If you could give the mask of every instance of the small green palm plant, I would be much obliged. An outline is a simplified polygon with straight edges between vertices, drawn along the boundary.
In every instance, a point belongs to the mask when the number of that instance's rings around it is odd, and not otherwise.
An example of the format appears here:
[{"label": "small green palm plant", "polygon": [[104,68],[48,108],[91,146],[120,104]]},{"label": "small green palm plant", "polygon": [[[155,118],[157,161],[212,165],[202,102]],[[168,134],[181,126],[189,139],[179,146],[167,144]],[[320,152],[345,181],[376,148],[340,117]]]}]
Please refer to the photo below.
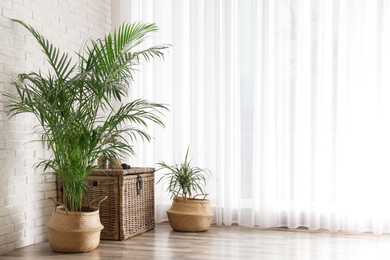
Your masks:
[{"label": "small green palm plant", "polygon": [[211,171],[208,169],[202,169],[198,167],[192,167],[190,164],[192,159],[190,160],[188,159],[189,151],[189,146],[188,146],[184,162],[170,166],[163,162],[159,162],[158,165],[161,167],[157,170],[168,170],[169,172],[164,174],[159,180],[157,184],[164,180],[168,180],[168,185],[166,189],[167,191],[172,193],[172,196],[178,194],[179,194],[186,198],[191,197],[195,198],[198,194],[205,194],[204,190],[208,179],[211,175]]},{"label": "small green palm plant", "polygon": [[[138,138],[150,141],[149,134],[138,126],[147,127],[148,121],[164,127],[161,117],[163,111],[167,109],[165,105],[153,103],[140,99],[127,103],[122,103],[122,99],[127,95],[130,83],[137,65],[143,60],[149,60],[155,57],[163,58],[163,51],[167,49],[169,45],[161,45],[139,50],[141,44],[150,34],[158,29],[156,25],[139,23],[129,24],[124,24],[112,34],[108,34],[104,39],[90,40],[77,55],[78,59],[74,64],[67,53],[62,53],[32,27],[19,20],[11,20],[26,28],[38,42],[51,68],[45,75],[40,72],[21,73],[13,83],[16,89],[16,93],[7,95],[10,99],[9,111],[10,117],[23,113],[33,113],[39,122],[36,128],[41,135],[41,140],[44,146],[52,152],[52,156],[39,162],[36,167],[42,167],[46,174],[54,174],[62,180],[64,194],[64,203],[69,211],[81,211],[82,194],[87,194],[88,188],[85,184],[88,175],[97,167],[95,162],[100,155],[104,154],[111,158],[119,158],[129,155],[136,155],[130,143]],[[112,102],[121,102],[119,109],[113,109]],[[105,142],[114,138],[116,142]]]}]

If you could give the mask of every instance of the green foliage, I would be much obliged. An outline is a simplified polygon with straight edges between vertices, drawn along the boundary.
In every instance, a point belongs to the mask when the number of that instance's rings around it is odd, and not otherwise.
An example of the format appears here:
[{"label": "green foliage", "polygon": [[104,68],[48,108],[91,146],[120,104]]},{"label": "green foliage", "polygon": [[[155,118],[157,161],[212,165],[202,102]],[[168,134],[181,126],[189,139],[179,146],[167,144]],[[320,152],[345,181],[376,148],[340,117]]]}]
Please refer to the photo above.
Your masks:
[{"label": "green foliage", "polygon": [[172,192],[173,195],[175,191],[176,192],[180,193],[187,198],[187,193],[189,197],[196,196],[199,192],[204,195],[204,188],[206,184],[208,178],[211,174],[210,170],[206,169],[202,169],[198,167],[190,167],[191,160],[188,161],[189,146],[187,150],[184,162],[170,166],[163,162],[157,164],[161,167],[157,170],[161,170],[165,169],[170,171],[164,174],[159,180],[157,184],[164,180],[168,180],[169,182],[167,189],[168,192]]},{"label": "green foliage", "polygon": [[[72,211],[80,211],[82,194],[87,194],[86,178],[96,167],[93,162],[102,154],[112,158],[120,158],[126,155],[135,155],[134,151],[127,140],[134,141],[139,137],[150,142],[150,137],[147,132],[137,127],[146,128],[149,121],[161,126],[165,126],[160,117],[163,110],[167,110],[166,105],[153,103],[139,99],[122,105],[115,111],[111,104],[112,101],[120,101],[126,96],[136,66],[144,59],[149,60],[155,57],[163,57],[163,52],[170,46],[164,45],[156,46],[143,50],[136,50],[150,33],[157,30],[156,24],[123,24],[113,35],[109,34],[102,40],[92,40],[86,45],[81,53],[76,53],[79,58],[77,62],[73,64],[67,53],[61,54],[59,49],[55,47],[32,27],[19,20],[11,20],[26,28],[38,42],[51,68],[45,76],[40,72],[21,73],[13,83],[16,88],[17,94],[7,94],[10,99],[9,113],[11,117],[21,113],[33,113],[40,123],[35,130],[41,134],[41,140],[45,147],[52,151],[52,157],[41,161],[37,166],[42,167],[46,173],[58,175],[62,182],[65,196],[65,206]],[[108,143],[103,140],[112,140],[116,138],[117,142]],[[109,116],[98,116],[103,113]]]}]

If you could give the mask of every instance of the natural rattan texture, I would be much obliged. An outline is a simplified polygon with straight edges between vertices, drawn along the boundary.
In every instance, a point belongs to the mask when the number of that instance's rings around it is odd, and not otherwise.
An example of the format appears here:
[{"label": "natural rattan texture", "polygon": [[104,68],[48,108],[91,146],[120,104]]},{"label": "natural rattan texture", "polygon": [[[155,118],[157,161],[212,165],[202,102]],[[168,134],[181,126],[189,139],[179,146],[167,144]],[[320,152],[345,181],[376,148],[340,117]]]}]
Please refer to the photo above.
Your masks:
[{"label": "natural rattan texture", "polygon": [[[88,252],[94,250],[99,245],[100,239],[100,233],[103,227],[99,219],[99,210],[95,207],[90,207],[94,210],[91,212],[66,212],[62,206],[58,206],[53,213],[51,218],[47,224],[50,231],[50,245],[53,251],[62,252]],[[82,209],[86,211],[88,209]]]},{"label": "natural rattan texture", "polygon": [[89,176],[87,184],[90,190],[89,198],[83,197],[83,204],[86,205],[93,198],[101,198],[107,196],[106,200],[102,202],[99,208],[100,212],[100,218],[104,228],[101,233],[101,239],[119,239],[119,232],[120,226],[119,220],[120,208],[119,201],[118,197],[120,196],[119,187],[119,182],[118,177],[104,176]]},{"label": "natural rattan texture", "polygon": [[140,195],[137,195],[137,175],[127,175],[123,177],[123,182],[121,186],[123,197],[121,210],[122,212],[122,218],[121,223],[123,226],[120,236],[122,240],[135,235],[142,233],[155,227],[154,212],[154,173],[146,173],[141,175],[143,182],[143,187],[140,191]]},{"label": "natural rattan texture", "polygon": [[180,197],[175,196],[171,208],[167,212],[168,217],[170,225],[174,230],[181,231],[194,232],[201,231],[205,231],[209,229],[212,219],[214,215],[211,209],[209,200],[193,199],[187,199]]},{"label": "natural rattan texture", "polygon": [[[116,240],[123,240],[155,228],[154,211],[154,168],[133,168],[128,170],[119,169],[117,170],[108,169],[94,171],[88,178],[87,185],[90,190],[89,198],[83,197],[83,204],[87,204],[91,197],[98,198],[109,196],[106,200],[101,203],[100,208],[100,218],[104,228],[101,233],[101,239]],[[142,188],[137,195],[138,174],[142,179]],[[62,189],[60,181],[58,181],[58,199],[63,198]]]}]

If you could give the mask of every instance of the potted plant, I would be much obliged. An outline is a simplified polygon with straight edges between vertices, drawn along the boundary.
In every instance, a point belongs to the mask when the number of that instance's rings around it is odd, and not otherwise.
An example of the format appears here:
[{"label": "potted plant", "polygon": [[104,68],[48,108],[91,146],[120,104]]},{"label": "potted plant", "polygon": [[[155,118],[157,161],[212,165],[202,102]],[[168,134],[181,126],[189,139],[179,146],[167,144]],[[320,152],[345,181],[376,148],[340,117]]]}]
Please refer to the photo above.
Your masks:
[{"label": "potted plant", "polygon": [[[82,208],[82,194],[88,195],[88,188],[85,184],[88,175],[97,167],[96,160],[103,154],[110,158],[117,158],[135,154],[129,142],[140,137],[149,141],[150,137],[147,132],[137,127],[138,124],[146,128],[148,121],[164,126],[160,116],[167,106],[138,99],[128,103],[122,103],[118,109],[113,108],[112,102],[121,102],[128,91],[135,67],[144,59],[149,60],[155,57],[163,57],[163,51],[170,46],[164,45],[156,46],[145,49],[139,49],[141,44],[150,33],[158,29],[156,25],[139,23],[124,24],[112,34],[108,34],[104,39],[90,40],[77,55],[78,60],[74,63],[67,53],[62,53],[32,27],[19,20],[11,20],[26,28],[38,42],[51,68],[45,75],[40,72],[21,73],[13,83],[17,93],[6,95],[10,98],[9,113],[11,117],[21,113],[33,113],[38,121],[37,130],[40,134],[43,145],[51,151],[51,157],[40,161],[37,165],[47,174],[54,174],[62,181],[64,196],[64,204],[56,208],[48,224],[50,231],[50,243],[53,250],[63,252],[83,252],[90,251],[97,247],[102,227],[99,221],[94,220],[96,225],[92,226],[92,221],[80,223],[80,215],[99,215],[96,207]],[[73,228],[85,225],[94,237],[90,237]],[[66,222],[67,216],[72,220],[77,223]],[[104,142],[115,138],[115,142]]]},{"label": "potted plant", "polygon": [[[204,188],[208,178],[211,174],[210,170],[190,166],[191,160],[188,160],[189,148],[188,146],[184,162],[170,166],[163,162],[157,164],[161,167],[157,170],[169,170],[159,180],[157,184],[163,180],[167,180],[168,184],[167,191],[173,194],[173,202],[170,209],[167,212],[170,225],[174,230],[179,231],[195,232],[198,231],[205,231],[209,229],[214,214],[211,210],[210,201],[206,199],[207,194],[204,193]],[[198,196],[203,196],[203,199],[197,199]]]}]

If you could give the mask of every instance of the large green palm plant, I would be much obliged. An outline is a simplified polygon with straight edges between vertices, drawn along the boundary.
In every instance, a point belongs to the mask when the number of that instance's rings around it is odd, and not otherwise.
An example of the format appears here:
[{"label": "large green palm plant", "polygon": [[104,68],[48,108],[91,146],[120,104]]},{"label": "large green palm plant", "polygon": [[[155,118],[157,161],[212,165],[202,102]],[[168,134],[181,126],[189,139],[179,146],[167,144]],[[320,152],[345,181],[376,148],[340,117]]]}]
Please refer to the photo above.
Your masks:
[{"label": "large green palm plant", "polygon": [[[96,167],[93,162],[102,154],[115,158],[130,154],[134,156],[134,152],[127,140],[132,141],[140,137],[149,141],[150,137],[147,132],[136,126],[146,127],[149,120],[163,127],[160,115],[166,106],[139,99],[122,105],[118,109],[114,109],[110,102],[116,101],[120,102],[127,93],[135,68],[142,59],[150,60],[155,57],[163,57],[163,51],[170,46],[165,45],[155,46],[147,49],[139,50],[141,44],[150,33],[157,30],[156,25],[139,23],[129,24],[124,24],[112,34],[108,34],[104,39],[92,40],[77,54],[78,60],[74,63],[67,53],[62,53],[32,27],[19,20],[12,20],[27,29],[39,43],[51,68],[45,75],[40,72],[21,73],[14,82],[17,93],[8,95],[11,101],[9,113],[11,117],[21,113],[33,113],[39,121],[37,129],[41,134],[43,145],[53,152],[51,158],[41,161],[37,165],[42,167],[46,173],[57,174],[63,183],[66,207],[72,211],[80,211],[82,196],[87,190],[85,183],[87,177]],[[104,142],[116,138],[116,142]]]}]

